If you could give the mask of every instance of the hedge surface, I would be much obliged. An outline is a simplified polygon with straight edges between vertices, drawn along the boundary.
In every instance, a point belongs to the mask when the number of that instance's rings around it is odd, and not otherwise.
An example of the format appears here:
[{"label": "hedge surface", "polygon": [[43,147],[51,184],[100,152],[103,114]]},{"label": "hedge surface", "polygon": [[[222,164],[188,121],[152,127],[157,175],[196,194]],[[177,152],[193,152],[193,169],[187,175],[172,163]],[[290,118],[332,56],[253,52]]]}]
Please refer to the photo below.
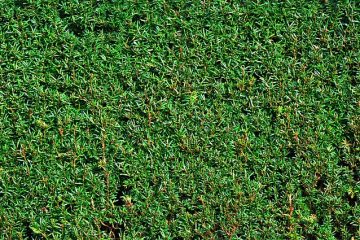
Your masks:
[{"label": "hedge surface", "polygon": [[0,0],[0,236],[5,239],[310,239],[357,239],[360,235],[360,76],[359,71],[360,1],[351,1],[285,0],[281,1],[219,0],[192,1],[188,0],[112,0]]}]

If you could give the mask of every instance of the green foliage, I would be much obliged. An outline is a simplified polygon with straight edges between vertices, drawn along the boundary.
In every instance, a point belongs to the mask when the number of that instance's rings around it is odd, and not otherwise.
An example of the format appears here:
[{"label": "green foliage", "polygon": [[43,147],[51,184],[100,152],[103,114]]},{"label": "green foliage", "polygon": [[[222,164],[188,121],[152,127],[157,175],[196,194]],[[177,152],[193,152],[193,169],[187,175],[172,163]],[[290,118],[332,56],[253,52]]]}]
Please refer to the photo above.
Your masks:
[{"label": "green foliage", "polygon": [[215,0],[211,1],[167,0],[148,0],[125,1],[115,0],[1,0],[0,5],[0,236],[5,239],[109,239],[114,238],[139,239],[357,239],[360,234],[360,95],[359,66],[360,6],[357,0],[321,1],[289,0],[285,1]]}]

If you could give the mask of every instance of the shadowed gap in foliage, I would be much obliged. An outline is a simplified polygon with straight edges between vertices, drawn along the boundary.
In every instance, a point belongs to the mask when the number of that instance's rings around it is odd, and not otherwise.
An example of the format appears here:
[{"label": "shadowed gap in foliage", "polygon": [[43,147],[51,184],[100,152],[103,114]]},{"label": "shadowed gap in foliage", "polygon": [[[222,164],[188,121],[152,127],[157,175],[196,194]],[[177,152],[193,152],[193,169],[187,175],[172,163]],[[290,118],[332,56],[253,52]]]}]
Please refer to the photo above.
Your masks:
[{"label": "shadowed gap in foliage", "polygon": [[117,223],[103,222],[101,225],[100,230],[107,233],[111,239],[120,240],[121,238],[121,233],[123,233],[125,229],[125,228],[124,224]]},{"label": "shadowed gap in foliage", "polygon": [[119,184],[117,189],[116,198],[116,199],[114,203],[115,206],[121,206],[125,205],[125,203],[124,196],[128,195],[132,189],[131,187],[125,185],[124,182],[129,179],[130,179],[130,177],[122,174],[121,176],[120,174]]}]

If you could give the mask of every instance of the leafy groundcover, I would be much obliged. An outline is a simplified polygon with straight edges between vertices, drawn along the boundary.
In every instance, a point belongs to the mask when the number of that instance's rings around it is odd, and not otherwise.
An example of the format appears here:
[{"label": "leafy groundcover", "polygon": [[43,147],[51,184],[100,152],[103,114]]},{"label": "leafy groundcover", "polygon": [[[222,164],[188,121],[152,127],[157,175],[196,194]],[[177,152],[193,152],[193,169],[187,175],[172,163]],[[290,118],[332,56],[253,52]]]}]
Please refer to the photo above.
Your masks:
[{"label": "leafy groundcover", "polygon": [[0,235],[2,239],[358,239],[360,234],[360,82],[359,68],[360,2],[356,0],[276,0],[272,1],[258,0],[133,0],[0,0]]}]

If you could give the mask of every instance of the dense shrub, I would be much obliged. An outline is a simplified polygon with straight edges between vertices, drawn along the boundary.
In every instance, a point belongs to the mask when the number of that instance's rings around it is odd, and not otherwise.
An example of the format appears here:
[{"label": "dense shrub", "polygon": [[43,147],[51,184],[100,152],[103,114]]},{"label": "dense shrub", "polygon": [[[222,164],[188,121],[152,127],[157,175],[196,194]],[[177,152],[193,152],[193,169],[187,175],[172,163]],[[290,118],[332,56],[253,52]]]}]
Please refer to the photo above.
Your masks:
[{"label": "dense shrub", "polygon": [[359,238],[360,215],[359,201],[360,193],[360,145],[359,24],[360,6],[358,1],[294,1],[207,0],[201,1],[179,0],[166,1],[140,0],[133,1],[107,0],[68,1],[46,0],[1,0],[0,5],[0,235],[5,239],[33,238],[138,239],[353,239]]}]

